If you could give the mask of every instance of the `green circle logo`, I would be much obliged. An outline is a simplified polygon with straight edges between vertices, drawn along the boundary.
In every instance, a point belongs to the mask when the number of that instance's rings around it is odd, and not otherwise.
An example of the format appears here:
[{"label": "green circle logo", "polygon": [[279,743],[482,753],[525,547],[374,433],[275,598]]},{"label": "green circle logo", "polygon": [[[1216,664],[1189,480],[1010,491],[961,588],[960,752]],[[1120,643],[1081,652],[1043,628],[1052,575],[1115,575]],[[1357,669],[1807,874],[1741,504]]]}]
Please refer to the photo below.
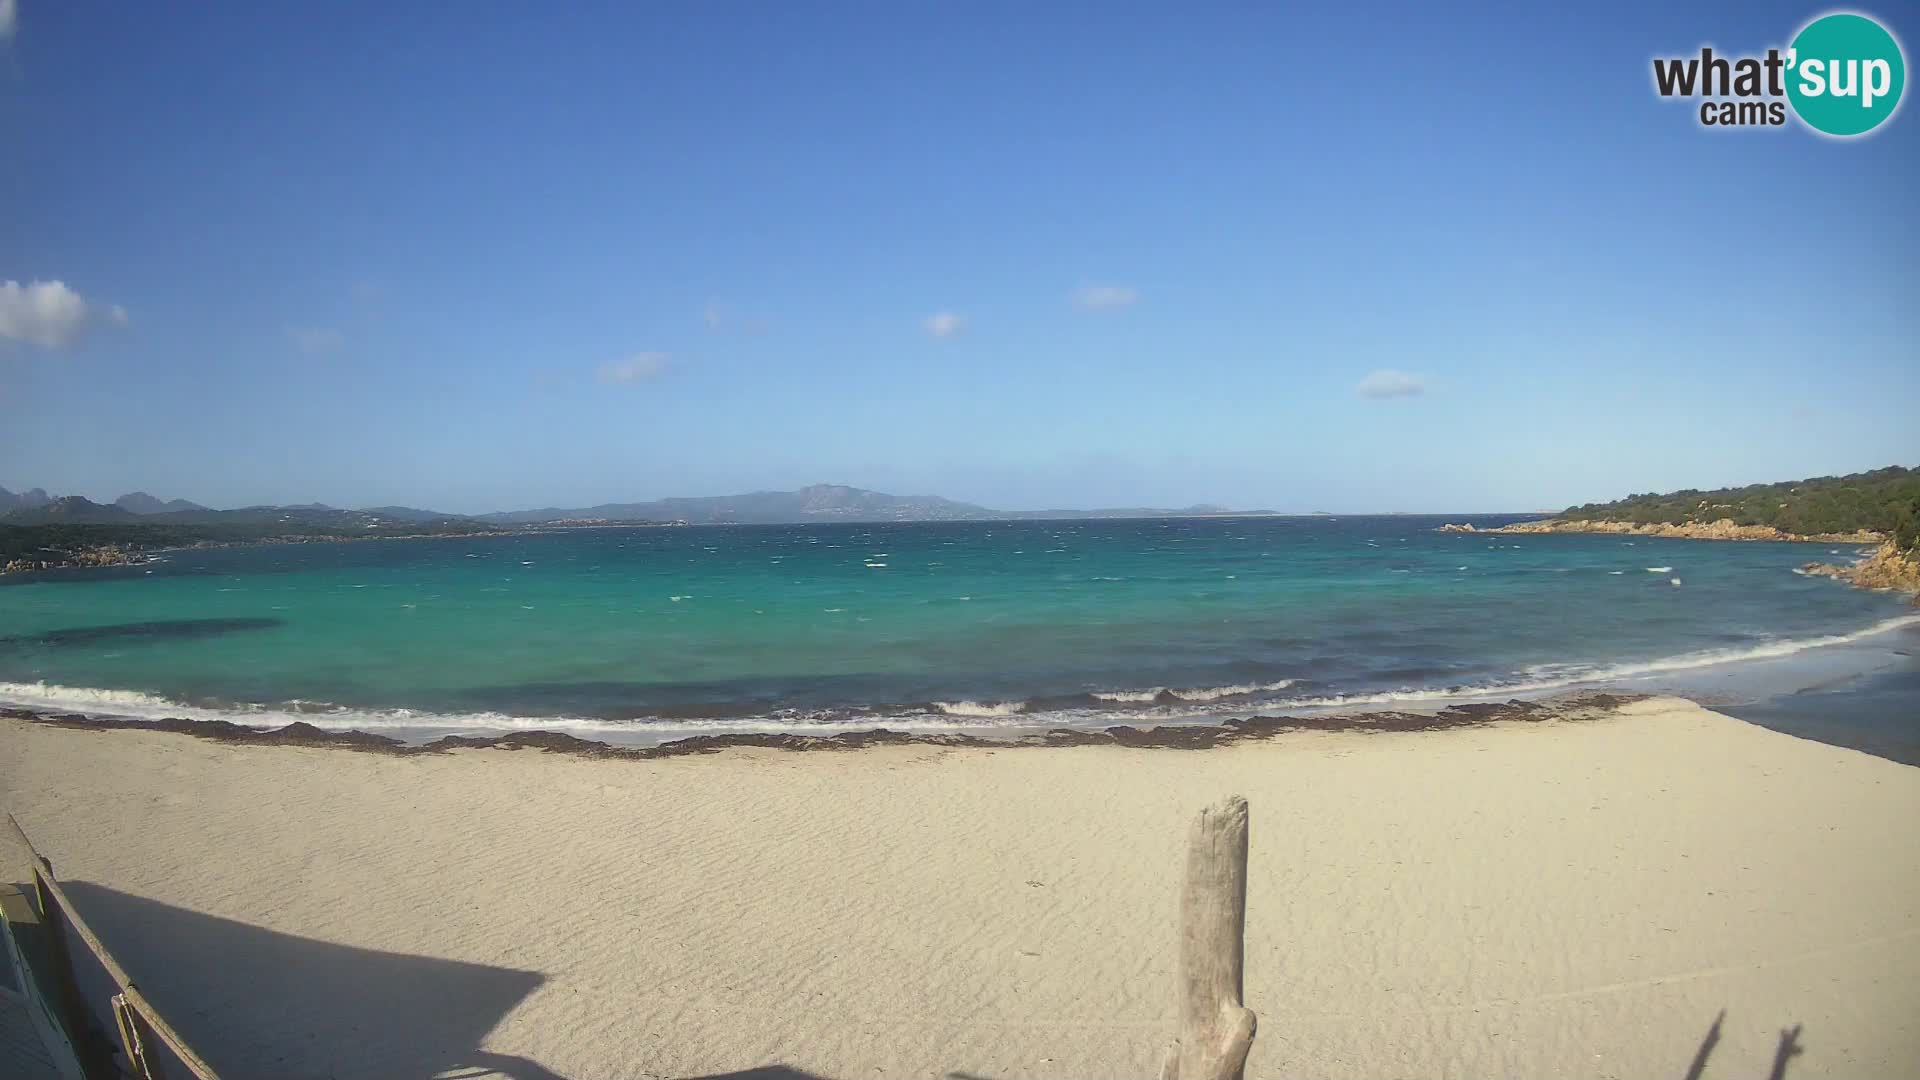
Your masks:
[{"label": "green circle logo", "polygon": [[1816,19],[1799,32],[1789,47],[1787,95],[1796,114],[1809,126],[1830,136],[1847,137],[1864,134],[1884,122],[1897,110],[1904,88],[1905,60],[1897,40],[1876,21],[1855,13],[1834,13]]}]

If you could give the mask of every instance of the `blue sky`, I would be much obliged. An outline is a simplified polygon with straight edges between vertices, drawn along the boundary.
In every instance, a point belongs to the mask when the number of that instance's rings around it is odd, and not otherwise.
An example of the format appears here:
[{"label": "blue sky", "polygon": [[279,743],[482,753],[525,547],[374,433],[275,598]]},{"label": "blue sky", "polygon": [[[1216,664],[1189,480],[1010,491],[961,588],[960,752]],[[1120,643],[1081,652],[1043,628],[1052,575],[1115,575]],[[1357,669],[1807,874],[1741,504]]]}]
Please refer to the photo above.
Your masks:
[{"label": "blue sky", "polygon": [[1910,105],[1872,137],[1839,143],[1797,128],[1713,132],[1651,90],[1650,57],[1782,45],[1820,6],[1511,6],[1457,14],[1420,4],[1288,13],[1278,5],[503,4],[162,5],[0,0],[0,287],[0,484],[110,497],[135,488],[219,505],[306,500],[473,511],[842,483],[1019,508],[1212,502],[1301,512],[1527,510],[1626,494],[1920,463],[1920,212],[1913,194],[1920,121]]}]

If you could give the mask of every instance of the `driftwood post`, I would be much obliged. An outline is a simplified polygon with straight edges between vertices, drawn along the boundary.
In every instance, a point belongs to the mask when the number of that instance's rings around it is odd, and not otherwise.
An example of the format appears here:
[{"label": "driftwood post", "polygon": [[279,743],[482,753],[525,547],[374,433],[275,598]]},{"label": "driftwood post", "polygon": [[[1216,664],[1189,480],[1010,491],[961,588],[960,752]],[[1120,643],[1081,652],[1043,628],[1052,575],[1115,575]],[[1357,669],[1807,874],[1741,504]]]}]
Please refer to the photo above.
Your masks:
[{"label": "driftwood post", "polygon": [[1243,971],[1248,849],[1248,808],[1244,797],[1233,796],[1201,812],[1191,830],[1181,911],[1179,977],[1181,1027],[1164,1064],[1161,1080],[1240,1080],[1256,1029],[1256,1015],[1243,1006]]}]

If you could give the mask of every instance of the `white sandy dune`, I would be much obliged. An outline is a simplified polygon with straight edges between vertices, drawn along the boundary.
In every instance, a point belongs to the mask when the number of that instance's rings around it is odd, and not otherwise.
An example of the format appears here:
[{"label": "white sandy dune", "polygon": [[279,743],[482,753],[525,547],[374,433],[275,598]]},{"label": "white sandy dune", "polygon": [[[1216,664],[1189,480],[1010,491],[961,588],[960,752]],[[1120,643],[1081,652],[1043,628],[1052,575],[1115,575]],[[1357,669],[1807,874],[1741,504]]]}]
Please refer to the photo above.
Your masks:
[{"label": "white sandy dune", "polygon": [[846,753],[743,752],[626,763],[499,749],[405,758],[327,750],[228,746],[160,732],[79,732],[0,720],[0,792],[133,975],[214,1065],[231,1077],[765,1077],[1154,1076],[1172,1029],[1176,898],[1186,823],[1203,804],[1240,792],[1252,809],[1246,1003],[1260,1015],[1248,1076],[1684,1076],[1718,1014],[1726,1015],[1704,1077],[1767,1076],[1785,1028],[1800,1028],[1788,1077],[1920,1075],[1920,769],[1759,729],[1676,700],[1657,700],[1600,719],[1409,734],[1301,734],[1214,750],[880,748]]}]

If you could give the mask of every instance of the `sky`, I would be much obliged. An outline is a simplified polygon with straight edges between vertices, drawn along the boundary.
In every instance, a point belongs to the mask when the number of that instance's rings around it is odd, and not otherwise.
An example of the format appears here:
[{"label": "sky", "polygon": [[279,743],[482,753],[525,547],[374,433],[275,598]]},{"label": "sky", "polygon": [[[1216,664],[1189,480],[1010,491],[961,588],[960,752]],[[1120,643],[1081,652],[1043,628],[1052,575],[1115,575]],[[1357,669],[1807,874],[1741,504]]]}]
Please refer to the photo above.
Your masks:
[{"label": "sky", "polygon": [[[1865,139],[1829,140],[1798,126],[1714,132],[1652,89],[1651,57],[1779,47],[1823,7],[1769,4],[1378,6],[817,3],[119,4],[89,0],[0,0],[0,485],[109,499],[134,488],[217,506],[309,501],[477,512],[842,483],[1017,509],[1209,503],[1284,511],[1523,511],[1667,490],[1920,464],[1920,114],[1910,105]],[[1909,44],[1920,39],[1914,8],[1869,9]]]}]

